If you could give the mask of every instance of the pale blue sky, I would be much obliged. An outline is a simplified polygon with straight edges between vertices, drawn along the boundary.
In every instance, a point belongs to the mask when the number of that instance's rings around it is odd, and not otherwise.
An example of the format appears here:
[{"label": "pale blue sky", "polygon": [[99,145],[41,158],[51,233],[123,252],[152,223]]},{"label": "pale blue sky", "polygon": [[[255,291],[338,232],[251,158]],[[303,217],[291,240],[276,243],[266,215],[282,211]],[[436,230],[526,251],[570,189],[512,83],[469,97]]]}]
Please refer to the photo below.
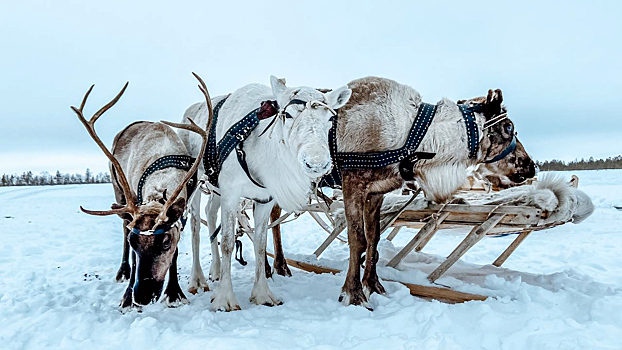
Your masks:
[{"label": "pale blue sky", "polygon": [[251,82],[268,83],[271,74],[287,78],[289,84],[335,88],[361,76],[376,75],[391,78],[416,88],[427,102],[436,102],[442,97],[457,99],[484,95],[489,88],[501,88],[512,119],[526,148],[535,159],[604,157],[622,154],[621,79],[622,4],[618,1],[536,1],[490,2],[468,1],[425,2],[405,1],[191,1],[0,1],[0,172],[42,171],[83,171],[87,166],[96,171],[107,170],[107,162],[68,106],[78,104],[90,84],[97,84],[86,109],[91,114],[116,94],[126,80],[131,84],[121,101],[97,123],[101,138],[110,146],[114,135],[133,120],[179,120],[187,106],[203,99],[190,72],[195,70],[204,78],[213,96],[226,93]]}]

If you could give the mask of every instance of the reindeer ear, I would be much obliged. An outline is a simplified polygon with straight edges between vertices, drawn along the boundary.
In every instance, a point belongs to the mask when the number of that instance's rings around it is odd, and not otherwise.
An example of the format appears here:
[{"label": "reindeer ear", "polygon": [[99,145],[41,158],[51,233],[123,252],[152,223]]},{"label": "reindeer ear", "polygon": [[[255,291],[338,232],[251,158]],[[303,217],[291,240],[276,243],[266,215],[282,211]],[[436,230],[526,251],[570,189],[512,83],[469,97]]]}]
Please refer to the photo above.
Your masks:
[{"label": "reindeer ear", "polygon": [[272,75],[270,78],[273,95],[278,98],[287,88],[285,79],[283,78],[280,79],[275,76]]},{"label": "reindeer ear", "polygon": [[503,101],[503,98],[502,91],[499,89],[494,90],[490,89],[487,96],[486,101],[487,104],[496,104],[501,105]]},{"label": "reindeer ear", "polygon": [[179,198],[174,202],[168,210],[166,214],[167,218],[168,218],[169,222],[174,222],[178,220],[182,215],[185,209],[186,205],[186,200],[183,198]]},{"label": "reindeer ear", "polygon": [[340,108],[346,104],[350,98],[353,91],[346,86],[342,87],[337,89],[326,94],[328,104],[332,109],[336,109]]}]

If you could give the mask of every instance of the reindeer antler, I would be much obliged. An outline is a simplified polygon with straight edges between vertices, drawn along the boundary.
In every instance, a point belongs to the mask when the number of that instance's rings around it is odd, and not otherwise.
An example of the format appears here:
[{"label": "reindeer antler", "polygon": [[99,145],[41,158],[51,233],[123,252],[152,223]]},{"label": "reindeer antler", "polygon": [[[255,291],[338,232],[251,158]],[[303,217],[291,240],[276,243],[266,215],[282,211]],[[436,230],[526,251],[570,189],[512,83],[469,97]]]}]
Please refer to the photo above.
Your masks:
[{"label": "reindeer antler", "polygon": [[199,88],[204,95],[205,96],[208,110],[208,120],[205,131],[202,129],[190,118],[188,118],[190,124],[186,124],[174,123],[166,121],[161,121],[161,123],[172,127],[184,129],[197,133],[202,137],[202,143],[201,150],[194,163],[179,186],[174,191],[166,202],[162,211],[159,216],[153,229],[157,228],[160,224],[164,223],[167,219],[166,213],[170,207],[175,201],[183,189],[190,180],[197,170],[205,152],[208,139],[208,133],[206,130],[210,130],[213,119],[213,109],[210,95],[204,82],[195,72],[191,73],[198,79],[200,83]]},{"label": "reindeer antler", "polygon": [[121,166],[118,161],[101,140],[94,129],[94,125],[97,120],[120,99],[130,82],[127,82],[117,96],[99,110],[87,121],[83,114],[83,110],[87,100],[94,86],[93,84],[86,93],[82,101],[79,109],[73,106],[70,107],[77,115],[79,119],[85,127],[92,138],[110,161],[118,176],[119,183],[126,199],[126,205],[119,207],[113,207],[113,209],[106,211],[93,211],[85,209],[80,205],[80,209],[84,212],[91,215],[97,215],[101,216],[126,213],[134,213],[138,210],[135,204],[136,196],[130,186]]}]

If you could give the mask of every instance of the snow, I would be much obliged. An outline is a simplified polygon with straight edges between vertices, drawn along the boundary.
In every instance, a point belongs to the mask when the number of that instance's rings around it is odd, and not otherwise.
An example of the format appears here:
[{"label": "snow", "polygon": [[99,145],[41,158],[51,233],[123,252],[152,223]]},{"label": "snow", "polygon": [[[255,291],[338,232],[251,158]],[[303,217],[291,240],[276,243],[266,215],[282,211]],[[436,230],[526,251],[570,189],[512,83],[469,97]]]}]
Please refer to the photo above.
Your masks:
[{"label": "snow", "polygon": [[[531,235],[500,269],[489,265],[515,237],[487,238],[474,247],[437,282],[466,291],[495,296],[485,301],[451,305],[410,296],[407,289],[398,283],[384,282],[387,296],[372,295],[373,312],[356,306],[344,307],[337,300],[345,275],[316,275],[292,268],[292,278],[277,276],[269,282],[272,290],[285,304],[277,307],[256,306],[248,301],[253,283],[253,256],[250,242],[244,241],[246,268],[233,261],[233,280],[234,290],[243,310],[229,313],[209,312],[211,292],[188,296],[191,304],[169,309],[160,303],[123,314],[117,307],[126,285],[113,282],[120,261],[122,240],[121,221],[116,217],[92,217],[80,212],[78,206],[96,209],[108,207],[114,198],[110,184],[45,187],[18,187],[0,188],[0,331],[0,348],[15,349],[93,348],[97,349],[198,347],[216,349],[242,348],[327,349],[347,348],[538,349],[622,349],[622,315],[622,213],[611,206],[622,205],[622,170],[560,172],[567,179],[571,173],[580,176],[580,188],[590,195],[596,207],[594,214],[580,225],[569,224]],[[425,255],[410,254],[397,270],[385,267],[378,269],[381,276],[422,283],[427,273],[410,268],[428,261],[430,270],[458,244],[465,234],[464,230],[451,230],[438,233],[424,249]],[[287,256],[309,256],[327,235],[309,217],[303,214],[297,221],[283,225],[283,241]],[[179,270],[182,286],[186,286],[191,265],[189,228],[180,242]],[[381,264],[411,238],[415,231],[403,229],[393,242],[381,241]],[[348,246],[335,241],[322,256],[329,264],[344,267]],[[210,258],[207,233],[204,228],[202,239],[203,267],[208,270]]]}]

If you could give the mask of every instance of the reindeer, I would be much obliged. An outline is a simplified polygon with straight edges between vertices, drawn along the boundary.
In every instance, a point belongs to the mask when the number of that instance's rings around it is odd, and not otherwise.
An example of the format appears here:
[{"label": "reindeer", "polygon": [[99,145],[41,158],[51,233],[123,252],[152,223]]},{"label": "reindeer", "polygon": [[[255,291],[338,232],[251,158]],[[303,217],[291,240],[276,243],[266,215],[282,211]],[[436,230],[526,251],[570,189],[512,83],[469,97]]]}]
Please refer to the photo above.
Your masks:
[{"label": "reindeer", "polygon": [[[143,175],[152,164],[163,157],[168,156],[175,158],[188,157],[188,152],[176,133],[170,126],[194,132],[202,137],[204,150],[208,135],[189,118],[189,124],[181,124],[166,122],[157,123],[142,121],[131,124],[115,136],[111,153],[94,130],[94,123],[120,99],[128,85],[127,82],[117,96],[97,112],[87,121],[83,115],[83,109],[94,84],[87,92],[79,108],[71,107],[96,143],[110,161],[110,169],[116,200],[110,210],[96,211],[79,208],[84,212],[91,215],[104,216],[118,214],[123,220],[124,241],[123,264],[128,262],[129,249],[132,249],[132,262],[128,285],[121,302],[121,308],[148,304],[161,296],[166,275],[168,270],[168,283],[163,295],[163,300],[170,306],[188,302],[179,285],[177,275],[178,244],[183,227],[182,218],[190,194],[187,185],[192,178],[201,162],[204,151],[198,152],[196,159],[188,170],[190,160],[180,168],[170,167],[163,167],[143,179]],[[206,86],[199,76],[195,75],[201,84],[200,88],[206,98],[208,107],[211,111],[211,101]],[[208,129],[212,118],[212,112],[207,119]],[[139,189],[136,193],[133,188]]]},{"label": "reindeer", "polygon": [[[474,110],[473,114],[479,137],[479,148],[471,156],[468,145],[474,142],[468,135],[460,106],[446,98],[437,103],[436,114],[416,151],[436,153],[433,158],[419,160],[414,164],[413,175],[428,200],[441,203],[451,200],[453,193],[464,183],[467,167],[490,160],[511,146],[515,136],[514,125],[507,115],[501,90],[489,90],[486,97],[464,101],[466,105]],[[368,300],[372,293],[384,294],[385,290],[378,278],[376,268],[378,257],[377,247],[380,233],[379,219],[383,195],[402,186],[404,182],[397,164],[393,164],[381,169],[342,169],[342,182],[350,250],[349,268],[339,300],[345,305],[354,304],[369,307]],[[348,85],[353,92],[350,102],[338,111],[337,144],[340,152],[376,152],[398,148],[406,141],[409,128],[418,109],[422,107],[421,95],[412,88],[388,79],[369,77],[353,81]],[[365,268],[361,283],[360,268],[364,252]],[[530,172],[516,169],[526,178]]]},{"label": "reindeer", "polygon": [[[220,140],[228,129],[251,111],[259,107],[262,101],[275,100],[276,115],[270,120],[264,118],[243,143],[248,169],[246,173],[234,154],[225,159],[218,179],[219,187],[212,186],[213,193],[205,209],[210,235],[214,234],[216,228],[217,210],[221,208],[222,237],[221,241],[222,259],[221,263],[217,240],[212,241],[212,264],[209,275],[213,280],[221,279],[212,296],[212,309],[228,311],[240,309],[232,288],[230,265],[235,236],[235,219],[241,197],[253,199],[255,203],[254,217],[255,281],[249,301],[259,305],[278,305],[282,302],[272,294],[267,282],[265,260],[268,219],[273,206],[276,202],[287,211],[297,211],[306,203],[319,178],[331,170],[332,165],[328,143],[328,135],[334,110],[343,106],[350,99],[351,90],[344,86],[326,94],[309,87],[289,88],[284,81],[271,76],[271,88],[263,85],[253,84],[240,88],[227,97],[216,97],[213,102],[216,107],[220,106],[215,132],[216,138]],[[199,211],[200,200],[197,196],[191,205],[193,241],[193,264],[190,289],[196,290],[207,286],[199,261]],[[184,120],[192,118],[200,122],[205,119],[205,104],[195,104],[186,111]],[[182,138],[193,155],[197,152],[197,142],[187,133],[182,133]]]},{"label": "reindeer", "polygon": [[[458,102],[472,106],[478,106],[478,112],[474,114],[480,139],[478,153],[469,158],[468,139],[462,115],[457,104],[446,99],[439,102],[437,113],[416,151],[437,153],[431,160],[418,160],[413,167],[414,179],[423,189],[427,199],[438,203],[446,203],[465,180],[467,167],[495,160],[496,166],[509,179],[521,182],[535,174],[534,164],[520,143],[507,159],[494,159],[511,150],[514,136],[514,125],[507,117],[501,90],[490,91],[487,96]],[[336,134],[339,152],[380,152],[399,148],[406,140],[414,117],[423,104],[419,93],[409,87],[387,79],[368,77],[351,82],[352,96],[347,104],[339,110]],[[348,228],[348,239],[351,251],[348,272],[340,299],[344,304],[361,304],[369,308],[368,299],[372,292],[385,293],[378,279],[375,267],[378,259],[377,246],[379,238],[379,218],[383,195],[402,186],[405,182],[396,163],[381,169],[342,169],[344,198]],[[291,275],[283,256],[279,227],[273,227],[275,250],[274,270],[283,276]],[[273,222],[280,216],[281,209],[275,206],[271,214]],[[360,267],[365,252],[365,269],[362,284],[360,280]]]}]

